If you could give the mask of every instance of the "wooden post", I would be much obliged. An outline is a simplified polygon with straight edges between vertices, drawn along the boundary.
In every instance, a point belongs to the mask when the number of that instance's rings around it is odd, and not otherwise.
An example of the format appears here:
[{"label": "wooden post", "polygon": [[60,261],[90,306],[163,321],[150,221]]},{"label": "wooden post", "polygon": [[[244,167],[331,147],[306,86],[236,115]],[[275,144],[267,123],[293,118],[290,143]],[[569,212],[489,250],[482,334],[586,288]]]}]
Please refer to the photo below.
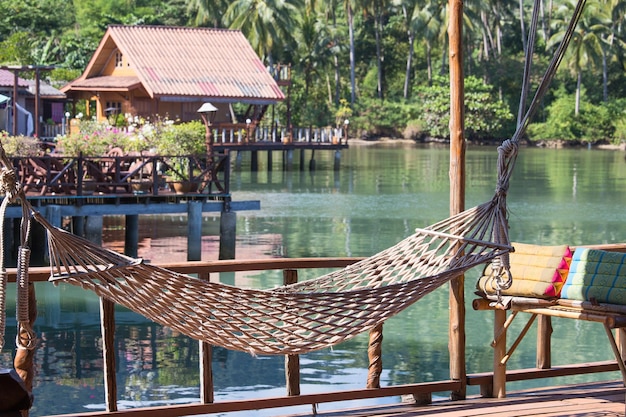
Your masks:
[{"label": "wooden post", "polygon": [[[287,396],[293,396],[300,395],[300,368],[299,355],[285,355],[285,372],[287,391]],[[283,271],[283,277],[284,285],[297,284],[298,278],[297,270],[288,269]]]},{"label": "wooden post", "polygon": [[18,111],[17,107],[18,103],[18,83],[19,81],[18,70],[13,70],[14,80],[13,90],[12,107],[12,112],[13,110],[12,119],[13,124],[12,129],[12,136],[18,136]]},{"label": "wooden post", "polygon": [[626,329],[622,328],[617,328],[616,331],[616,342],[619,348],[621,354],[622,360],[626,360]]},{"label": "wooden post", "polygon": [[[212,368],[212,360],[213,354],[212,345],[206,342],[199,341],[200,357],[199,356],[200,368],[200,390],[201,402],[204,404],[214,402],[214,388]],[[199,274],[199,279],[202,279],[208,282],[210,279],[209,273]]]},{"label": "wooden post", "polygon": [[367,384],[367,388],[380,388],[380,377],[383,368],[382,363],[382,352],[383,330],[383,323],[370,330],[369,336],[368,355],[369,360]]},{"label": "wooden post", "polygon": [[551,369],[551,337],[553,330],[551,323],[551,316],[541,315],[538,315],[537,344],[537,351],[536,366],[540,369]]},{"label": "wooden post", "polygon": [[41,138],[41,119],[40,121],[41,115],[41,111],[40,106],[41,108],[40,85],[40,68],[35,68],[35,105],[34,109],[35,129],[34,133],[36,138]]},{"label": "wooden post", "polygon": [[103,215],[91,215],[86,217],[85,226],[85,238],[90,241],[98,245],[102,245],[102,239]]},{"label": "wooden post", "polygon": [[494,312],[494,335],[500,335],[494,345],[493,368],[493,391],[491,396],[497,398],[506,398],[506,364],[502,364],[502,360],[506,354],[506,330],[502,332],[501,331],[506,321],[506,310],[495,309]]},{"label": "wooden post", "polygon": [[[450,73],[450,197],[450,214],[454,215],[464,210],[465,187],[465,174],[464,169],[465,159],[464,122],[464,90],[462,44],[463,4],[462,0],[449,0],[449,22],[448,26]],[[450,282],[449,304],[450,310],[449,335],[450,367],[450,379],[462,381],[460,389],[451,393],[451,398],[457,400],[466,398],[465,333],[464,277],[461,275]]]},{"label": "wooden post", "polygon": [[220,216],[220,234],[219,257],[220,260],[235,259],[236,251],[236,212],[230,210],[230,200],[225,200]]},{"label": "wooden post", "polygon": [[[116,371],[115,348],[114,340],[115,334],[115,326],[114,303],[104,298],[100,298],[100,305],[102,344],[104,362],[103,366],[104,376],[105,406],[107,411],[117,411],[117,394]],[[87,216],[85,224],[85,238],[97,245],[102,245],[102,232],[103,216]]]},{"label": "wooden post", "polygon": [[267,153],[267,170],[268,172],[272,171],[273,159],[273,155],[271,150],[268,150]]},{"label": "wooden post", "polygon": [[201,259],[202,220],[202,202],[198,201],[190,201],[188,204],[187,220],[188,218],[187,261],[200,261]]},{"label": "wooden post", "polygon": [[117,411],[117,395],[116,372],[115,347],[114,341],[115,335],[115,328],[114,303],[101,297],[100,299],[101,329],[103,347],[103,354],[104,362],[103,366],[104,376],[105,404],[107,412]]},{"label": "wooden post", "polygon": [[251,172],[257,172],[258,170],[258,151],[254,150],[252,150],[251,153]]},{"label": "wooden post", "polygon": [[125,242],[124,251],[125,255],[136,258],[138,255],[139,226],[139,215],[134,214],[132,215],[125,215]]}]

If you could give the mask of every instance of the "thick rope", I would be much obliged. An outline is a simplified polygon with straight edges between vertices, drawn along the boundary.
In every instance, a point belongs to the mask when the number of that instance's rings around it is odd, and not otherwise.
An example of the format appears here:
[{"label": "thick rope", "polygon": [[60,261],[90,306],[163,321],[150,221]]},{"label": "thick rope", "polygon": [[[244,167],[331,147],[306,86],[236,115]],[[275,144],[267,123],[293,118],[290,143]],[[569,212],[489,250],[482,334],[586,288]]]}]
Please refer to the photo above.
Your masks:
[{"label": "thick rope", "polygon": [[[30,258],[30,250],[28,246],[30,236],[31,222],[30,210],[28,204],[22,204],[22,221],[20,235],[21,245],[18,250],[17,275],[16,281],[17,285],[16,298],[16,318],[18,325],[16,340],[16,347],[31,350],[36,347],[36,335],[30,322],[30,311],[29,307],[30,289],[28,270]],[[18,182],[17,176],[3,148],[0,145],[0,159],[4,163],[0,175],[0,190],[5,196],[0,207],[0,261],[1,275],[0,302],[0,352],[4,346],[4,336],[6,328],[6,296],[7,278],[4,254],[4,232],[5,214],[8,204],[20,200],[24,203],[26,202],[24,194]]]},{"label": "thick rope", "polygon": [[[0,171],[0,192],[5,195],[0,206],[0,353],[3,349],[5,341],[4,337],[6,328],[6,295],[8,280],[8,275],[6,271],[5,260],[4,256],[5,250],[4,233],[5,215],[7,206],[16,200],[18,195],[17,182],[17,178],[14,171],[6,166],[3,166]],[[0,159],[6,159],[4,149],[0,146]]]},{"label": "thick rope", "polygon": [[[516,131],[510,139],[505,141],[498,149],[498,173],[496,191],[496,198],[502,199],[502,211],[506,210],[505,205],[506,195],[517,157],[519,142],[525,133],[530,120],[534,115],[551,82],[555,75],[573,35],[576,25],[582,14],[586,0],[579,0],[574,13],[570,20],[564,37],[544,74],[531,103],[523,118],[521,116],[525,105],[532,61],[532,56],[535,44],[538,16],[539,0],[535,0],[533,11],[531,29],[529,33],[529,40],[527,46],[521,98]],[[509,251],[494,259],[493,268],[495,287],[497,294],[497,303],[501,304],[501,291],[510,288],[513,278],[510,272]],[[494,242],[509,245],[508,227],[494,230]]]}]

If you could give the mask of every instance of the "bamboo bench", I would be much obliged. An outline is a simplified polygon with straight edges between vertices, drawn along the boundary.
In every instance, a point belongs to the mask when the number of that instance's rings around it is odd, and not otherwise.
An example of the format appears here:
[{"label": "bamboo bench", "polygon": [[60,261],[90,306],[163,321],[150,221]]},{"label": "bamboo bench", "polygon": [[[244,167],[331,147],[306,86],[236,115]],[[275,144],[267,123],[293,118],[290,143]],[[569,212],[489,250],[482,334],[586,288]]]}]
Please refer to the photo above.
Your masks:
[{"label": "bamboo bench", "polygon": [[[470,383],[481,386],[481,395],[489,397],[505,398],[506,394],[506,381],[531,379],[530,374],[542,374],[546,377],[575,375],[581,373],[577,366],[566,366],[552,367],[551,352],[552,317],[602,323],[616,361],[596,363],[597,371],[612,371],[619,369],[626,386],[626,367],[624,363],[626,352],[626,305],[610,304],[592,300],[586,301],[558,298],[543,298],[528,296],[504,295],[499,301],[497,296],[480,291],[476,291],[480,298],[473,300],[472,307],[476,310],[494,310],[494,335],[491,345],[494,349],[494,364],[493,375],[484,375],[483,378],[477,376]],[[511,356],[528,332],[535,320],[538,320],[536,369],[527,372],[528,378],[524,378],[519,370],[507,373],[506,365]],[[531,314],[529,319],[517,337],[508,349],[506,341],[507,332],[519,312]],[[613,252],[626,252],[626,244],[584,246],[587,248]],[[511,254],[512,263],[515,255]],[[507,317],[508,310],[512,313]],[[515,273],[512,278],[515,282]]]}]

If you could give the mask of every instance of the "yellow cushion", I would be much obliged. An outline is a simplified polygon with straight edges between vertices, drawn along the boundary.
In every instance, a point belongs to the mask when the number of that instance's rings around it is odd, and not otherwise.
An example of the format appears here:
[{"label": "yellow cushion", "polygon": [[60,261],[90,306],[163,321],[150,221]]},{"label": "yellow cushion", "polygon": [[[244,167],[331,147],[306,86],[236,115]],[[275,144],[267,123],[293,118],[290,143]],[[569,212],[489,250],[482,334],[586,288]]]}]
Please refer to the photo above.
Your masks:
[{"label": "yellow cushion", "polygon": [[[513,278],[513,282],[510,288],[502,291],[503,295],[530,297],[537,298],[554,298],[559,296],[564,283],[567,277],[573,253],[567,245],[551,246],[545,246],[517,243],[511,243],[515,250],[510,256],[510,271]],[[491,264],[487,266],[477,284],[479,290],[488,294],[496,294],[495,278],[492,272]]]}]

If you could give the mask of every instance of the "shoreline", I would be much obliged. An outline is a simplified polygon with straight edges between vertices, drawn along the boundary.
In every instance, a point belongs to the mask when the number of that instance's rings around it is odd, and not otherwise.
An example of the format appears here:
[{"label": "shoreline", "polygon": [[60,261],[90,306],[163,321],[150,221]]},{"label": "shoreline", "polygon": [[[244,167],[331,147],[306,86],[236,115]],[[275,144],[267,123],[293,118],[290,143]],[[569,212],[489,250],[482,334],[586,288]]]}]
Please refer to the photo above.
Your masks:
[{"label": "shoreline", "polygon": [[[549,141],[531,142],[526,140],[521,143],[521,146],[557,149],[564,148],[579,148],[626,151],[626,143],[616,145],[604,143],[600,143],[594,144],[575,141],[567,141],[561,140]],[[448,146],[450,141],[419,141],[410,139],[387,137],[382,137],[373,140],[359,139],[348,139],[348,145],[363,146],[386,145],[413,145],[417,144],[424,145],[437,145]],[[499,146],[502,142],[494,141],[475,141],[467,140],[466,143],[471,146]]]}]

